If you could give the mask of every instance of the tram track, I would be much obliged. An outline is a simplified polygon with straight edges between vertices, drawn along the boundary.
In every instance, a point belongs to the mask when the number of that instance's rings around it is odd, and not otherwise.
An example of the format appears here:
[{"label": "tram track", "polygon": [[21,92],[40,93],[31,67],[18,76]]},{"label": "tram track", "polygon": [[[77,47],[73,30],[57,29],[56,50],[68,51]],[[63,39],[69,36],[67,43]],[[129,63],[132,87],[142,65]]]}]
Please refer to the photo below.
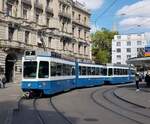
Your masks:
[{"label": "tram track", "polygon": [[[103,93],[103,97],[109,102],[114,105],[126,111],[139,115],[145,118],[145,117],[149,119],[150,119],[150,116],[146,114],[141,113],[141,111],[137,111],[136,108],[141,109],[139,110],[144,110],[145,112],[146,109],[137,105],[136,105],[132,103],[130,103],[126,101],[119,99],[114,93],[114,91],[118,88],[114,88],[116,89],[107,90]],[[115,101],[118,100],[119,102],[123,102],[127,105],[132,106],[134,106],[129,109],[129,107],[125,107],[120,104],[116,102],[113,101]],[[113,100],[109,97],[114,97],[112,98],[116,100]]]},{"label": "tram track", "polygon": [[43,117],[41,115],[37,108],[36,103],[38,99],[35,98],[33,101],[33,106],[39,120],[41,124],[46,124]]},{"label": "tram track", "polygon": [[[39,98],[41,99],[36,98],[30,99],[26,99],[20,98],[20,100],[18,100],[18,108],[14,113],[13,117],[12,122],[11,124],[15,124],[17,123],[24,124],[28,123],[29,124],[37,123],[35,124],[50,124],[48,123],[56,124],[54,123],[61,124],[73,124],[56,106],[54,101],[53,103],[53,99],[55,96],[48,98]],[[29,117],[30,119],[30,120],[28,119]],[[24,120],[26,121],[21,121]]]},{"label": "tram track", "polygon": [[[142,120],[146,119],[146,117],[149,119],[149,116],[144,116],[146,115],[144,114],[142,114],[138,112],[133,111],[129,109],[127,109],[123,107],[122,106],[117,104],[113,102],[109,99],[106,97],[106,93],[107,93],[113,90],[115,88],[110,88],[108,89],[103,90],[105,91],[96,90],[90,94],[90,96],[93,102],[99,106],[100,107],[104,108],[104,109],[109,111],[119,116],[129,120],[135,123],[140,124],[145,124],[144,122],[134,118],[136,116],[141,116],[145,119]],[[95,96],[99,91],[100,93],[100,101],[98,101],[96,97]],[[100,102],[101,101],[106,101],[104,102]]]},{"label": "tram track", "polygon": [[[32,99],[28,99],[20,98],[20,100],[18,102],[18,109],[19,110],[15,111],[14,116],[12,123],[13,124],[19,123],[24,124],[29,123],[27,124],[32,124],[33,122],[35,123],[36,121],[36,124],[46,124],[44,121],[44,119],[41,115],[39,111],[38,112],[37,103],[38,99],[36,98]],[[30,120],[26,118],[30,118],[30,119],[32,118],[33,120]],[[20,121],[25,119],[25,122],[23,120],[22,122]],[[19,116],[20,118],[17,117]]]},{"label": "tram track", "polygon": [[63,119],[69,124],[73,124],[64,114],[60,111],[59,110],[55,105],[53,102],[52,97],[50,99],[50,104],[52,107],[62,118]]}]

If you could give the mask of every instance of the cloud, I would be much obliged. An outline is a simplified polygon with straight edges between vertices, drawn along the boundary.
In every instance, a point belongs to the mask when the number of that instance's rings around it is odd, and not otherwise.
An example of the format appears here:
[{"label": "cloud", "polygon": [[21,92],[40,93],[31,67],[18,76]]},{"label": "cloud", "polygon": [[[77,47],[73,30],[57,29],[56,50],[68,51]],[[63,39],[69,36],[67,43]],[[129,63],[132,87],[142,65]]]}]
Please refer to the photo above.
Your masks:
[{"label": "cloud", "polygon": [[119,10],[117,10],[119,11],[115,14],[120,17],[124,17],[119,23],[120,26],[124,28],[130,28],[134,27],[134,28],[138,27],[150,29],[150,9],[149,4],[150,6],[150,0],[142,0],[140,1],[139,1],[131,5],[127,5],[122,8]]},{"label": "cloud", "polygon": [[137,28],[135,27],[149,28],[150,28],[150,17],[129,17],[131,18],[122,19],[124,20],[120,21],[119,25],[125,28],[133,27]]},{"label": "cloud", "polygon": [[[92,9],[97,9],[101,7],[103,3],[103,0],[77,0],[78,1],[85,4],[87,7],[88,8],[94,10]],[[77,1],[75,0],[73,0],[75,1]]]},{"label": "cloud", "polygon": [[150,16],[150,9],[149,4],[150,6],[150,0],[144,0],[140,1],[136,3],[131,5],[127,5],[125,6],[117,12],[117,15],[123,15],[128,17],[129,16]]},{"label": "cloud", "polygon": [[91,24],[90,28],[91,26],[91,28],[90,32],[93,33],[97,32],[95,31],[102,29],[98,26],[93,25],[95,24]]}]

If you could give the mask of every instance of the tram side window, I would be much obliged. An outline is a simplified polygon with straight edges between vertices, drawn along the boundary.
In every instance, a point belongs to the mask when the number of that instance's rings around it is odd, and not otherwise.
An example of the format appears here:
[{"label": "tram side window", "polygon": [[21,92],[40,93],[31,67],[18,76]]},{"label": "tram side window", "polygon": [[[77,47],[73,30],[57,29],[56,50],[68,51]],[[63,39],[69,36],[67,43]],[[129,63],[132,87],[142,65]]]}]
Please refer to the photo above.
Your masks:
[{"label": "tram side window", "polygon": [[73,68],[69,65],[63,64],[63,69],[62,67],[63,71],[63,75],[66,76],[68,76],[72,74],[71,72],[71,68]]},{"label": "tram side window", "polygon": [[61,76],[62,74],[62,64],[60,63],[56,63],[56,76]]},{"label": "tram side window", "polygon": [[100,68],[95,68],[95,75],[100,75]]},{"label": "tram side window", "polygon": [[68,76],[76,74],[75,73],[75,67],[71,65],[63,64],[61,63],[51,62],[51,76]]},{"label": "tram side window", "polygon": [[91,70],[91,74],[94,75],[95,75],[95,67],[92,67]]},{"label": "tram side window", "polygon": [[101,74],[105,76],[107,75],[107,69],[106,68],[102,68],[101,70]]},{"label": "tram side window", "polygon": [[128,75],[128,71],[129,70],[125,69],[125,75]]},{"label": "tram side window", "polygon": [[39,66],[39,70],[38,77],[41,78],[48,78],[49,76],[49,63],[44,61],[40,61]]},{"label": "tram side window", "polygon": [[86,67],[81,67],[81,75],[86,75],[87,71]]},{"label": "tram side window", "polygon": [[72,75],[75,75],[75,68],[76,67],[72,66]]},{"label": "tram side window", "polygon": [[53,62],[51,62],[51,76],[56,76],[56,72],[57,68],[55,67],[57,67],[57,63]]},{"label": "tram side window", "polygon": [[87,70],[87,75],[91,75],[91,67],[88,67]]},{"label": "tram side window", "polygon": [[114,71],[114,75],[117,75],[118,73],[117,69],[115,67]]},{"label": "tram side window", "polygon": [[108,76],[111,76],[112,74],[112,68],[109,68],[108,72]]}]

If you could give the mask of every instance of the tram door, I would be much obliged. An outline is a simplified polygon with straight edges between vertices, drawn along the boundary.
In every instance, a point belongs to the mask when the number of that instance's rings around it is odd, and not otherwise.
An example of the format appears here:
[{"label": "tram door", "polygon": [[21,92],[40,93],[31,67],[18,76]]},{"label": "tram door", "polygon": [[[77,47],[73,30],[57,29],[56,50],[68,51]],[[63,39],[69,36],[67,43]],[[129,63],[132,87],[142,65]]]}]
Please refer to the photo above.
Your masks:
[{"label": "tram door", "polygon": [[8,54],[5,61],[5,75],[7,82],[13,82],[14,80],[14,67],[16,59],[16,56],[13,54]]}]

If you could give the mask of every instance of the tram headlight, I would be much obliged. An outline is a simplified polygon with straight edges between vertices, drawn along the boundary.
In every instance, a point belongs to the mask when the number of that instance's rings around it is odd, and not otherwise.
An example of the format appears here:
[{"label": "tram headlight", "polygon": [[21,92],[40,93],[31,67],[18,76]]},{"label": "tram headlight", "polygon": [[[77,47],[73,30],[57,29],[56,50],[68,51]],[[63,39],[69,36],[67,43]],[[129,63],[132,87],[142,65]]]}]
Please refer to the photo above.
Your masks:
[{"label": "tram headlight", "polygon": [[28,87],[31,87],[31,83],[28,83]]},{"label": "tram headlight", "polygon": [[46,82],[42,82],[42,85],[45,86],[46,86]]}]

